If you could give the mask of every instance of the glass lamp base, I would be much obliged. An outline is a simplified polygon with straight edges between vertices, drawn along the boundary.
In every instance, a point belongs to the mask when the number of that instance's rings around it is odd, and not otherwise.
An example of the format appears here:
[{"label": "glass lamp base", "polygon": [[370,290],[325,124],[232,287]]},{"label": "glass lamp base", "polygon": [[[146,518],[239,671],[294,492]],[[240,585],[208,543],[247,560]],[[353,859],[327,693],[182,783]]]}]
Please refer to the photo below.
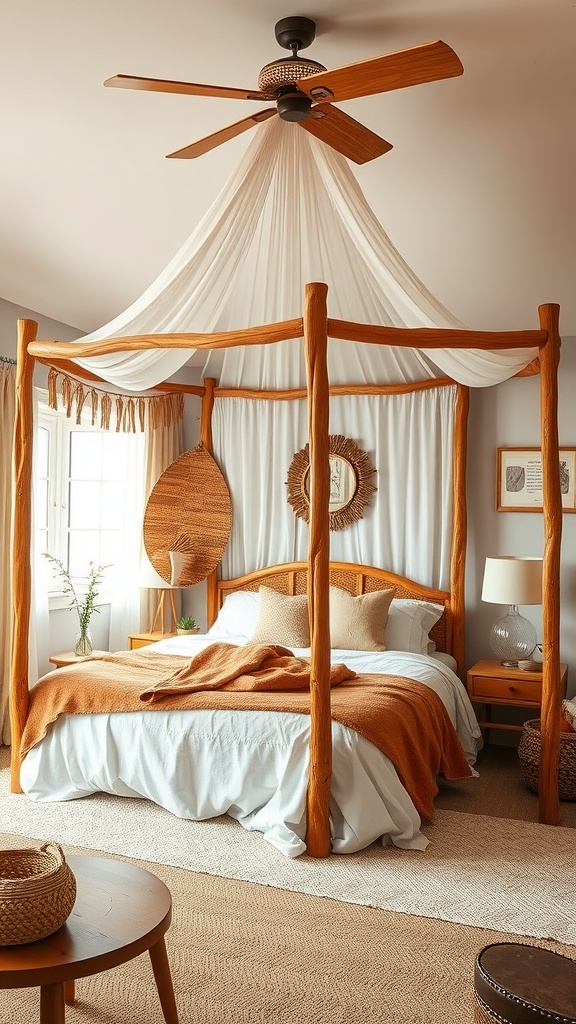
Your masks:
[{"label": "glass lamp base", "polygon": [[517,666],[518,661],[529,658],[535,649],[537,642],[536,630],[530,621],[520,615],[516,606],[511,606],[507,614],[493,625],[490,637],[490,646],[502,665],[512,667]]}]

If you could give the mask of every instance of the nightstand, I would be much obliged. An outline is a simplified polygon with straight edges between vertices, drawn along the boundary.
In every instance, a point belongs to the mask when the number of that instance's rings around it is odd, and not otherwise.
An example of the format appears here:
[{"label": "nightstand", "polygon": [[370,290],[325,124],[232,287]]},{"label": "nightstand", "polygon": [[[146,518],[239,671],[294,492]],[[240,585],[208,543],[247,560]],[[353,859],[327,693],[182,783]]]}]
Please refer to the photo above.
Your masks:
[{"label": "nightstand", "polygon": [[[73,664],[82,659],[72,651],[66,651],[49,656],[48,660],[57,667],[65,666]],[[101,656],[110,652],[99,650],[93,650],[91,656]]]},{"label": "nightstand", "polygon": [[157,642],[168,637],[175,636],[177,633],[163,633],[160,631],[150,631],[141,633],[133,634],[128,636],[129,644],[129,649],[132,650]]},{"label": "nightstand", "polygon": [[[539,711],[541,706],[542,690],[542,672],[525,672],[515,667],[506,667],[496,660],[484,659],[477,662],[467,673],[467,691],[472,702],[485,704],[486,721],[479,721],[479,725],[486,729],[502,729],[522,732],[522,725],[510,724],[491,721],[491,705],[499,705],[511,707],[523,707]],[[568,666],[564,664],[560,666],[562,695],[566,694]]]}]

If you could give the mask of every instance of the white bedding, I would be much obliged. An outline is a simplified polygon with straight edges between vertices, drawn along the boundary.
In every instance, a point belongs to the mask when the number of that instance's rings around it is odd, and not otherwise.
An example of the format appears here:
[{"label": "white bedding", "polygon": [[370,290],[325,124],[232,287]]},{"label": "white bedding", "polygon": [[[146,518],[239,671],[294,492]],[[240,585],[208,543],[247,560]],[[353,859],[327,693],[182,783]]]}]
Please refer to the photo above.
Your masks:
[{"label": "white bedding", "polygon": [[[261,831],[269,842],[287,856],[295,857],[305,852],[306,794],[309,759],[309,717],[300,714],[232,711],[171,711],[61,716],[41,742],[26,754],[21,771],[21,787],[32,800],[67,801],[98,792],[150,799],[180,817],[199,820],[229,813],[247,829]],[[333,723],[333,770],[331,794],[331,824],[334,853],[352,853],[378,840],[404,848],[424,850],[429,843],[420,830],[421,820],[390,759],[368,741],[338,723]],[[358,671],[400,675],[419,680],[434,689],[446,707],[470,764],[474,763],[482,736],[465,689],[443,657],[391,651],[372,653],[334,649],[332,658]],[[213,641],[208,637],[180,636],[153,645],[158,652],[193,655]],[[226,637],[229,642],[244,643],[246,639]],[[297,649],[294,654],[305,657],[310,651]]]}]

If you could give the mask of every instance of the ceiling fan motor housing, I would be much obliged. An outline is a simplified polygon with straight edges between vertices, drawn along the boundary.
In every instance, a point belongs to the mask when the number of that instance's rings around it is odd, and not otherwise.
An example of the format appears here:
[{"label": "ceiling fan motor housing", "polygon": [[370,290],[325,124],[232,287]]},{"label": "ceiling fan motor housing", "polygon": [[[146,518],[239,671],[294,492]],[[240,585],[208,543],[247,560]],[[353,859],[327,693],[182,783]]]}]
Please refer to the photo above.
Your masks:
[{"label": "ceiling fan motor housing", "polygon": [[277,100],[277,108],[278,114],[282,120],[296,122],[305,120],[310,114],[312,102],[309,97],[296,88],[288,87],[286,90],[281,92]]}]

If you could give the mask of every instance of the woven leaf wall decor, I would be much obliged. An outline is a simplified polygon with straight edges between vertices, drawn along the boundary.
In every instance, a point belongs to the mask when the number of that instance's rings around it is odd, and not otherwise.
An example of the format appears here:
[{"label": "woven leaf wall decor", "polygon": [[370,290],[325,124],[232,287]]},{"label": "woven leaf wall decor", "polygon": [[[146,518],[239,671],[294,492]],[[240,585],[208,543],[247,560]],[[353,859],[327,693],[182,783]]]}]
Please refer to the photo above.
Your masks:
[{"label": "woven leaf wall decor", "polygon": [[176,551],[190,554],[178,579],[179,586],[191,586],[207,577],[218,565],[229,539],[231,528],[231,500],[227,485],[217,464],[208,451],[201,445],[174,460],[161,475],[151,491],[145,511],[143,529],[144,545],[149,559],[160,576],[170,584],[172,570],[169,551]]}]

